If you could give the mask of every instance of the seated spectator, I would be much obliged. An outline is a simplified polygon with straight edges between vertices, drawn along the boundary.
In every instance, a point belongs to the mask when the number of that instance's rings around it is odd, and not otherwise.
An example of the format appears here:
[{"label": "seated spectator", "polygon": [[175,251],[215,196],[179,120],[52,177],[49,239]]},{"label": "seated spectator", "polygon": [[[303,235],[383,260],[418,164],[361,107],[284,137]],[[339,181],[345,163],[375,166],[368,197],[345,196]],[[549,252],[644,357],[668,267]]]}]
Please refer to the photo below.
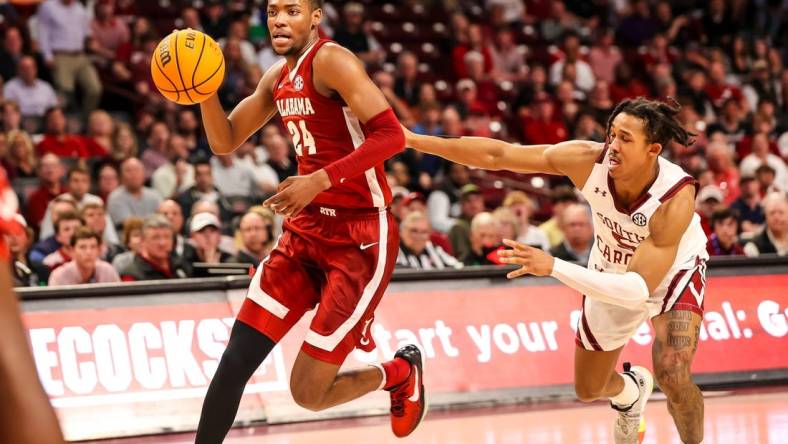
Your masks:
[{"label": "seated spectator", "polygon": [[2,46],[0,49],[0,76],[5,83],[17,75],[17,66],[20,60],[25,56],[24,49],[24,40],[19,28],[15,26],[9,26],[5,28]]},{"label": "seated spectator", "polygon": [[530,223],[530,217],[535,209],[533,201],[523,191],[512,191],[507,194],[503,202],[503,207],[509,208],[517,218],[518,222],[518,231],[512,239],[524,244],[547,251],[551,248],[546,234],[539,228]]},{"label": "seated spectator", "polygon": [[731,209],[736,211],[741,228],[742,233],[753,233],[760,230],[765,220],[762,206],[760,205],[761,197],[759,183],[753,176],[743,176],[740,181],[740,185],[741,193],[739,198],[731,204]]},{"label": "seated spectator", "polygon": [[87,135],[85,141],[90,157],[106,157],[111,151],[113,147],[113,142],[112,138],[115,128],[115,124],[113,119],[106,111],[100,110],[96,110],[91,112],[88,118],[88,124]]},{"label": "seated spectator", "polygon": [[141,243],[142,233],[143,219],[135,217],[130,217],[124,221],[121,236],[122,246],[122,251],[114,256],[111,262],[116,271],[123,269],[131,264],[134,258],[135,253],[139,252],[139,247]]},{"label": "seated spectator", "polygon": [[102,242],[100,236],[88,228],[81,228],[72,236],[70,244],[70,252],[73,259],[65,263],[52,272],[47,283],[51,286],[87,284],[92,283],[105,283],[120,282],[120,277],[113,267],[108,263],[99,259]]},{"label": "seated spectator", "polygon": [[[227,219],[230,217],[222,217],[222,211],[217,203],[205,200],[197,201],[192,207],[192,210],[190,215],[190,219],[196,215],[205,212],[213,214],[218,220]],[[237,252],[237,249],[235,244],[235,240],[230,236],[223,234],[222,233],[219,248],[223,251],[227,252],[234,256]]]},{"label": "seated spectator", "polygon": [[204,200],[216,203],[219,199],[219,192],[214,183],[211,162],[205,159],[194,162],[194,185],[185,190],[174,199],[180,206],[184,215],[190,215],[192,212],[192,206],[199,201]]},{"label": "seated spectator", "polygon": [[119,185],[118,172],[117,168],[111,163],[107,163],[99,167],[98,172],[98,176],[96,186],[96,193],[106,205],[108,198],[112,191],[118,188]]},{"label": "seated spectator", "polygon": [[22,130],[22,118],[18,102],[10,100],[6,100],[2,102],[2,126],[4,131]]},{"label": "seated spectator", "polygon": [[573,32],[568,32],[564,34],[562,47],[563,57],[553,63],[550,67],[549,73],[550,83],[557,86],[563,78],[564,68],[566,65],[571,64],[575,66],[576,77],[574,80],[574,86],[578,89],[587,93],[591,91],[594,86],[595,78],[590,65],[580,58],[580,40],[578,35]]},{"label": "seated spectator", "polygon": [[[239,42],[241,56],[246,64],[250,66],[255,65],[257,61],[256,52],[253,44],[247,40],[248,34],[247,24],[242,20],[236,20],[231,22],[228,29],[228,37],[235,39]],[[227,38],[218,39],[218,43],[222,49],[227,42]]]},{"label": "seated spectator", "polygon": [[419,269],[432,269],[461,268],[463,264],[440,247],[433,244],[429,239],[432,230],[429,224],[428,218],[423,211],[413,211],[406,216],[400,225],[400,243],[397,261],[397,266]]},{"label": "seated spectator", "polygon": [[436,230],[444,233],[448,233],[460,215],[460,206],[461,188],[470,183],[469,168],[463,165],[449,162],[446,162],[444,168],[445,172],[443,180],[435,186],[434,190],[429,196],[427,202],[428,211],[431,226]]},{"label": "seated spectator", "polygon": [[[74,212],[69,212],[59,216],[55,223],[55,231],[54,238],[58,246],[57,250],[45,256],[41,262],[44,265],[51,271],[71,260],[71,239],[78,229],[82,227],[83,225],[78,213]],[[31,260],[35,260],[32,253]]]},{"label": "seated spectator", "polygon": [[723,103],[716,122],[710,125],[707,130],[707,134],[711,135],[717,132],[723,133],[726,137],[729,145],[735,146],[739,144],[745,136],[746,126],[744,120],[745,115],[739,102],[734,97],[728,97]]},{"label": "seated spectator", "polygon": [[164,198],[170,198],[194,185],[194,167],[188,161],[189,152],[184,138],[177,134],[172,134],[169,139],[167,148],[170,158],[168,162],[158,168],[153,174],[151,178],[152,187]]},{"label": "seated spectator", "polygon": [[566,140],[569,134],[567,128],[560,119],[556,119],[554,102],[547,96],[543,96],[536,99],[533,104],[533,113],[532,117],[527,117],[522,120],[523,136],[526,144],[555,144]]},{"label": "seated spectator", "polygon": [[222,196],[245,196],[250,197],[258,193],[258,185],[253,171],[244,163],[237,160],[234,154],[218,155],[212,157],[210,161],[212,170],[214,184]]},{"label": "seated spectator", "polygon": [[147,141],[147,146],[142,154],[141,159],[144,166],[145,172],[144,176],[146,181],[150,179],[154,172],[160,167],[169,161],[168,144],[170,137],[170,131],[167,125],[163,122],[157,122],[152,125]]},{"label": "seated spectator", "polygon": [[287,140],[281,137],[270,137],[264,146],[268,155],[267,163],[276,171],[280,182],[293,175],[297,175],[297,164],[291,156],[291,150]]},{"label": "seated spectator", "polygon": [[124,122],[119,122],[115,127],[112,136],[112,144],[110,152],[110,157],[112,161],[118,164],[122,163],[126,158],[138,156],[138,142],[133,130],[130,125]]},{"label": "seated spectator", "polygon": [[[280,182],[278,174],[266,161],[267,157],[265,150],[261,147],[255,147],[249,140],[237,148],[234,153],[236,157],[236,161],[245,165],[254,172],[255,180],[257,184],[264,196],[269,196],[275,193]],[[274,137],[282,138],[278,134]]]},{"label": "seated spectator", "polygon": [[557,258],[568,261],[574,261],[583,266],[587,266],[593,242],[593,228],[590,210],[586,205],[578,204],[571,204],[563,211],[563,215],[561,219],[561,228],[564,240],[558,245],[550,249],[550,254]]},{"label": "seated spectator", "polygon": [[755,176],[759,184],[760,190],[763,195],[768,194],[772,192],[783,191],[775,182],[776,180],[776,171],[769,164],[763,164],[756,169]]},{"label": "seated spectator", "polygon": [[47,110],[44,115],[45,127],[44,137],[37,145],[36,150],[39,156],[42,156],[49,153],[54,154],[60,157],[88,158],[90,154],[87,146],[82,138],[76,135],[67,133],[67,123],[63,110],[59,107],[55,106]]},{"label": "seated spectator", "polygon": [[127,22],[121,18],[115,15],[115,0],[96,1],[94,17],[90,23],[91,33],[95,41],[95,44],[92,49],[93,54],[98,58],[98,65],[105,70],[115,60],[118,48],[130,41],[130,32]]},{"label": "seated spectator", "polygon": [[37,67],[34,58],[30,56],[25,56],[20,59],[18,67],[18,76],[11,79],[7,82],[3,88],[3,96],[5,99],[12,100],[19,104],[21,115],[25,117],[39,118],[43,117],[47,109],[58,105],[58,100],[54,90],[50,84],[42,80],[37,77]]},{"label": "seated spectator", "polygon": [[752,138],[752,153],[745,157],[740,164],[740,173],[744,176],[754,176],[758,167],[764,164],[769,165],[775,172],[775,186],[784,191],[788,190],[788,168],[782,158],[774,154],[770,153],[768,135],[764,133],[755,133]]},{"label": "seated spectator", "polygon": [[187,243],[183,235],[184,225],[184,213],[180,205],[176,201],[169,199],[161,203],[158,208],[157,213],[165,216],[171,223],[174,233],[174,246],[173,251],[179,256],[183,256],[185,247]]},{"label": "seated spectator", "polygon": [[508,28],[501,28],[496,31],[494,36],[495,44],[491,49],[495,78],[515,82],[524,81],[527,77],[527,73],[528,69],[525,60],[525,53],[524,48],[517,45],[514,37],[514,33]]},{"label": "seated spectator", "polygon": [[473,51],[481,53],[483,60],[483,73],[490,73],[493,68],[493,58],[492,53],[489,47],[485,42],[483,31],[480,25],[476,24],[471,24],[468,28],[467,35],[468,39],[467,42],[460,43],[454,47],[451,54],[455,77],[460,79],[469,77],[465,62],[465,57],[468,52]]},{"label": "seated spectator", "polygon": [[53,154],[47,154],[42,157],[38,166],[38,174],[40,186],[28,197],[27,201],[25,218],[31,227],[37,229],[43,221],[45,214],[50,202],[64,191],[61,182],[64,172],[64,168],[58,156]]},{"label": "seated spectator", "polygon": [[249,263],[254,267],[258,267],[260,263],[270,252],[273,248],[275,243],[273,233],[274,215],[267,208],[261,207],[258,209],[252,209],[241,217],[237,231],[236,238],[238,246],[238,250],[237,259],[239,263]]},{"label": "seated spectator", "polygon": [[[76,210],[80,210],[86,205],[90,203],[101,205],[103,209],[103,202],[100,197],[89,193],[91,183],[88,170],[78,164],[70,169],[67,175],[66,184],[68,191],[57,197],[68,196],[76,206]],[[53,228],[51,210],[51,203],[42,222],[39,237],[45,237],[49,236],[54,232]],[[116,244],[118,239],[114,227],[109,227],[104,234],[109,238],[105,240]]]},{"label": "seated spectator", "polygon": [[143,164],[137,158],[128,158],[121,166],[121,186],[111,192],[107,199],[107,208],[113,222],[116,226],[120,226],[126,218],[132,216],[145,217],[155,213],[162,200],[161,196],[154,190],[144,186],[145,177]]},{"label": "seated spectator", "polygon": [[785,256],[788,252],[788,196],[783,192],[773,192],[766,196],[763,201],[763,205],[766,222],[765,226],[761,232],[750,241],[745,244],[744,249],[745,254],[750,257],[754,257],[764,254],[776,254],[780,256]]},{"label": "seated spectator", "polygon": [[174,232],[171,224],[165,216],[158,214],[152,214],[145,219],[142,229],[142,236],[139,251],[135,253],[132,262],[118,271],[123,281],[137,281],[186,278],[187,274],[184,270],[179,257],[173,255],[173,238]]},{"label": "seated spectator", "polygon": [[22,216],[18,214],[14,218],[25,228],[17,234],[7,236],[10,257],[14,264],[13,275],[13,287],[35,287],[39,285],[38,269],[31,263],[28,256],[33,238],[33,231],[28,227],[26,222]]},{"label": "seated spectator", "polygon": [[502,206],[495,209],[492,213],[497,222],[499,230],[499,233],[502,239],[508,239],[515,240],[520,227],[520,222],[511,209],[504,206]]},{"label": "seated spectator", "polygon": [[177,121],[177,134],[181,135],[185,140],[189,153],[190,159],[208,158],[212,154],[206,138],[200,127],[200,122],[193,109],[184,107],[178,110]]},{"label": "seated spectator", "polygon": [[364,25],[364,8],[362,4],[355,2],[349,2],[343,7],[344,22],[344,26],[337,29],[334,35],[334,39],[337,43],[353,52],[367,65],[374,65],[382,62],[385,58],[385,52],[370,31]]},{"label": "seated spectator", "polygon": [[413,53],[409,51],[404,51],[397,57],[397,64],[398,68],[393,89],[396,95],[403,100],[410,106],[415,106],[418,102],[418,97],[421,86],[421,82],[418,81],[418,66],[419,62],[417,56]]},{"label": "seated spectator", "polygon": [[715,210],[721,207],[723,196],[722,191],[716,185],[706,185],[700,189],[696,197],[696,211],[700,217],[700,223],[707,237],[711,235],[711,217]]},{"label": "seated spectator", "polygon": [[499,227],[498,222],[492,214],[488,212],[480,212],[474,216],[470,224],[470,232],[469,241],[470,247],[464,255],[460,257],[464,265],[468,266],[479,265],[499,265],[498,256],[497,252],[502,248],[502,240]]},{"label": "seated spectator", "polygon": [[733,151],[729,146],[722,142],[716,141],[711,141],[706,149],[706,157],[709,169],[713,173],[715,185],[720,189],[723,195],[723,201],[726,205],[732,203],[740,195],[739,186],[739,172],[733,160]]},{"label": "seated spectator", "polygon": [[470,255],[471,245],[470,233],[471,229],[471,222],[477,214],[485,211],[485,205],[483,196],[479,187],[470,183],[463,186],[460,191],[460,214],[456,221],[448,233],[449,240],[451,244],[454,255],[464,261],[464,258]]},{"label": "seated spectator", "polygon": [[737,211],[724,207],[716,210],[712,213],[711,220],[711,224],[712,234],[708,237],[707,250],[710,256],[744,255],[744,251],[737,238],[738,228]]},{"label": "seated spectator", "polygon": [[612,29],[606,28],[600,32],[599,38],[597,42],[589,51],[589,64],[595,77],[599,81],[603,81],[609,84],[615,81],[615,76],[614,69],[623,59],[620,49],[614,43],[614,33]]},{"label": "seated spectator", "polygon": [[8,179],[12,181],[17,178],[32,178],[36,177],[36,170],[37,162],[33,144],[31,137],[25,131],[19,130],[11,130],[6,135],[6,142],[8,146],[8,154],[2,158],[2,166],[6,171]]},{"label": "seated spectator", "polygon": [[120,244],[120,240],[108,214],[106,212],[103,202],[94,202],[83,205],[80,210],[80,216],[85,226],[98,235],[102,240],[100,252],[100,257],[110,262],[117,254],[121,253],[124,249]]},{"label": "seated spectator", "polygon": [[189,277],[208,277],[207,270],[203,268],[195,268],[190,266],[197,262],[213,264],[234,262],[234,257],[230,254],[221,250],[219,246],[221,239],[221,223],[217,217],[210,213],[205,212],[196,214],[191,218],[190,225],[190,237],[191,243],[186,244],[184,250],[183,259],[184,263],[189,265],[187,273]]},{"label": "seated spectator", "polygon": [[565,186],[559,186],[552,190],[551,195],[552,208],[553,216],[538,227],[541,230],[547,235],[550,247],[555,247],[559,245],[563,242],[564,238],[563,232],[560,227],[562,223],[562,219],[565,209],[572,204],[575,204],[579,202],[578,198],[573,189]]}]

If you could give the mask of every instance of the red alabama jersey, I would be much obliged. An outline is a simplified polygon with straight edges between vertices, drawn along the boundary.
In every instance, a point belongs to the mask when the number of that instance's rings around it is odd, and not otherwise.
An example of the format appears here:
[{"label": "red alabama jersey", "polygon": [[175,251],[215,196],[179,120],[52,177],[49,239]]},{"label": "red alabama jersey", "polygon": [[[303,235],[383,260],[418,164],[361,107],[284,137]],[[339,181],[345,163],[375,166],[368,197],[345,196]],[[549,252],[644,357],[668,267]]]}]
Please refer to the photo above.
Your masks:
[{"label": "red alabama jersey", "polygon": [[[285,64],[274,86],[273,94],[278,111],[291,136],[297,157],[299,175],[309,174],[325,167],[351,153],[365,141],[365,129],[343,100],[323,96],[314,88],[312,62],[319,49],[326,44],[337,44],[327,39],[319,39],[300,57],[291,71]],[[392,198],[382,163],[360,175],[349,179],[321,193],[314,199],[313,203],[342,208],[359,208],[386,207]]]}]

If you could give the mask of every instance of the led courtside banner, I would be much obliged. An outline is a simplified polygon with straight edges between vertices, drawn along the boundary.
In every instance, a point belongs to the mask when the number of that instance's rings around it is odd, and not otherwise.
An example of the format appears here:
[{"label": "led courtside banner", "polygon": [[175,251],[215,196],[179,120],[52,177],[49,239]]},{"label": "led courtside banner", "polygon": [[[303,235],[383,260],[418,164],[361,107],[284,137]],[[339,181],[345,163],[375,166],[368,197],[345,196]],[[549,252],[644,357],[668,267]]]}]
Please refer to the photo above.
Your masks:
[{"label": "led courtside banner", "polygon": [[[25,302],[24,318],[41,381],[61,419],[66,436],[71,440],[160,432],[164,423],[172,430],[191,430],[197,423],[204,393],[225,347],[236,310],[246,291],[232,290],[105,298],[75,298],[72,304],[62,300]],[[351,367],[390,358],[400,344],[418,342],[428,356],[425,380],[434,404],[482,401],[507,401],[507,397],[542,396],[571,393],[575,330],[581,296],[549,279],[527,279],[511,282],[486,278],[392,283],[378,310],[371,332],[379,349],[371,353],[354,352],[345,366]],[[785,351],[788,332],[788,275],[710,276],[706,290],[705,317],[700,333],[701,342],[693,370],[697,375],[788,369],[788,355]],[[238,420],[279,422],[335,416],[383,413],[388,407],[387,393],[378,393],[318,415],[296,407],[289,394],[289,371],[309,324],[305,318],[263,364],[248,385]],[[654,335],[650,324],[644,324],[625,350],[623,359],[651,366],[650,347]]]}]

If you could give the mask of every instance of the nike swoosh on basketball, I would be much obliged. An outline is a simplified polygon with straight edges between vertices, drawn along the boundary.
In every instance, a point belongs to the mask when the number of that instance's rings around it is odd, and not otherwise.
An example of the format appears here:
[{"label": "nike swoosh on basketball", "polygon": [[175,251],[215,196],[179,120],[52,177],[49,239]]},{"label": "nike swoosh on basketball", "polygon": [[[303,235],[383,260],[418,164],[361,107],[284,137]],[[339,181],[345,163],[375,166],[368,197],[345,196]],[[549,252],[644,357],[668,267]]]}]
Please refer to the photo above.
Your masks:
[{"label": "nike swoosh on basketball", "polygon": [[361,251],[362,250],[365,250],[373,246],[378,244],[378,242],[374,242],[376,243],[366,244],[362,243],[360,246]]},{"label": "nike swoosh on basketball", "polygon": [[408,399],[409,401],[414,402],[418,402],[420,397],[419,374],[418,370],[414,365],[413,370],[414,372],[415,370],[414,393]]}]

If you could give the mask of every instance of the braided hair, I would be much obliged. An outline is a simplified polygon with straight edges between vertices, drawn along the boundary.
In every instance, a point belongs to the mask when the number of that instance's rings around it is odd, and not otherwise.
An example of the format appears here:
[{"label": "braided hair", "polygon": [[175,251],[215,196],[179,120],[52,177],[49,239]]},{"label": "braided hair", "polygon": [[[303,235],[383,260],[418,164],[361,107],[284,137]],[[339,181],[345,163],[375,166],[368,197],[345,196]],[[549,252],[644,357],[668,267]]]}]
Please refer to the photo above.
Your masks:
[{"label": "braided hair", "polygon": [[642,97],[627,99],[619,103],[612,112],[607,122],[606,134],[609,138],[612,122],[619,113],[625,113],[641,119],[644,123],[644,128],[648,143],[660,143],[664,149],[671,140],[685,146],[693,145],[696,134],[686,131],[676,117],[680,110],[680,105],[672,97],[668,97],[669,103],[649,100]]}]

